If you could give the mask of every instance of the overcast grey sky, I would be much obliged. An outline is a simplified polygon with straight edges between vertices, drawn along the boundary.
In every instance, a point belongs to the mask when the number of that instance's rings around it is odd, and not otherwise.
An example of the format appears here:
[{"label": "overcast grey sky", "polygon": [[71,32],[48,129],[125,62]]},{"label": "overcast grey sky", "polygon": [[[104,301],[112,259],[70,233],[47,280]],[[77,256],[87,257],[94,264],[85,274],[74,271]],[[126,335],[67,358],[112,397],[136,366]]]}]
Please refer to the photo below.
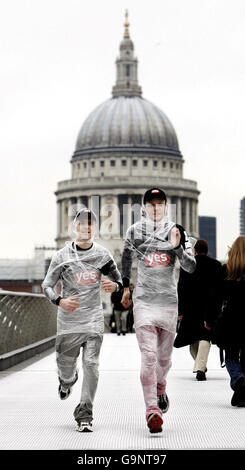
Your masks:
[{"label": "overcast grey sky", "polygon": [[128,8],[131,34],[139,62],[138,74],[144,97],[162,109],[174,125],[185,162],[183,177],[197,181],[200,192],[199,215],[217,216],[218,258],[225,258],[229,244],[239,235],[239,200],[245,196],[245,142],[244,137],[245,79],[245,0],[99,0],[1,0],[0,37],[1,95],[0,119],[1,185],[1,235],[0,258],[32,257],[35,245],[55,246],[56,226],[56,199],[54,193],[57,187],[57,182],[71,177],[70,161],[80,127],[87,116],[97,105],[110,97],[115,78],[115,61],[123,34],[124,10]]}]

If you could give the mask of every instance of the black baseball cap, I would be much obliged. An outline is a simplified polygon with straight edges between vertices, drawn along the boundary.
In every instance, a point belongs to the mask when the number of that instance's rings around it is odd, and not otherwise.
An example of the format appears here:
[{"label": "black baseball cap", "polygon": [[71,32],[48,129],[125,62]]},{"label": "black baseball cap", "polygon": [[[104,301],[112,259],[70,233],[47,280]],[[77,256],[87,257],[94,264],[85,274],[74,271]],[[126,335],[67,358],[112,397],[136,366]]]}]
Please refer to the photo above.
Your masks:
[{"label": "black baseball cap", "polygon": [[85,208],[77,212],[74,220],[75,222],[78,221],[84,221],[84,220],[90,223],[95,223],[97,222],[97,218],[95,214],[92,210]]},{"label": "black baseball cap", "polygon": [[167,201],[166,195],[164,191],[159,188],[152,188],[148,190],[147,190],[144,195],[143,200],[143,204],[147,203],[145,202],[150,202],[151,200],[155,198],[160,199],[166,201]]}]

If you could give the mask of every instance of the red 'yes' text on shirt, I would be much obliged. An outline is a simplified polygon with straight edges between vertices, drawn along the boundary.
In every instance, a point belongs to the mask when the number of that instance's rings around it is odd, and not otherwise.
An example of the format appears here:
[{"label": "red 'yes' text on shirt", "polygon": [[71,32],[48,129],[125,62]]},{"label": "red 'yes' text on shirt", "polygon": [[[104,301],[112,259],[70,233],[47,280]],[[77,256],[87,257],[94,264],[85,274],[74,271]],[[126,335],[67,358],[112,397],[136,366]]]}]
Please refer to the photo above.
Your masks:
[{"label": "red 'yes' text on shirt", "polygon": [[90,270],[86,270],[82,271],[75,273],[73,277],[76,284],[84,285],[91,284],[96,282],[98,278],[98,274],[96,271]]},{"label": "red 'yes' text on shirt", "polygon": [[165,265],[169,264],[170,260],[170,256],[168,254],[160,252],[153,252],[149,254],[144,258],[146,266],[156,266]]}]

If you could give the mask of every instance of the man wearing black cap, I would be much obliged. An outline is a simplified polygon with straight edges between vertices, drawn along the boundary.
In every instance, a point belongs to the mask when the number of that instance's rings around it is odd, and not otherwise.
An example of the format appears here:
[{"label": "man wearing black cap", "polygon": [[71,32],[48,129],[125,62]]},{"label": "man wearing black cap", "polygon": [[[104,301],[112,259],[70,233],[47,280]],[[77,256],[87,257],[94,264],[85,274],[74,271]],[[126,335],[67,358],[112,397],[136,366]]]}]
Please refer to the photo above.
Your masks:
[{"label": "man wearing black cap", "polygon": [[[83,378],[81,398],[74,412],[74,417],[77,423],[77,431],[86,432],[92,431],[93,409],[93,403],[98,381],[98,364],[104,329],[104,320],[101,297],[101,285],[106,292],[113,292],[122,287],[121,277],[116,265],[109,251],[94,241],[94,237],[96,230],[96,215],[88,209],[84,209],[76,214],[73,225],[73,229],[76,236],[74,241],[66,242],[65,247],[57,251],[52,258],[48,271],[42,285],[44,293],[52,303],[58,305],[56,355],[58,370],[59,385],[58,392],[61,400],[67,399],[71,392],[72,387],[78,379],[77,360],[82,347]],[[61,295],[57,294],[55,287],[59,280],[62,286]],[[102,275],[108,276],[110,280],[106,279],[101,280]]]},{"label": "man wearing black cap", "polygon": [[169,402],[166,392],[166,378],[171,365],[171,358],[176,328],[178,312],[177,285],[175,275],[175,266],[178,259],[183,270],[190,272],[195,271],[195,260],[188,237],[183,227],[168,219],[166,208],[167,199],[164,191],[159,188],[151,188],[144,194],[142,219],[128,229],[122,256],[122,272],[124,291],[122,302],[126,307],[129,299],[129,290],[130,276],[133,256],[134,252],[138,259],[138,276],[133,298],[134,306],[134,322],[136,334],[141,354],[141,380],[146,408],[146,419],[148,427],[151,433],[162,432],[162,414],[168,410]]}]

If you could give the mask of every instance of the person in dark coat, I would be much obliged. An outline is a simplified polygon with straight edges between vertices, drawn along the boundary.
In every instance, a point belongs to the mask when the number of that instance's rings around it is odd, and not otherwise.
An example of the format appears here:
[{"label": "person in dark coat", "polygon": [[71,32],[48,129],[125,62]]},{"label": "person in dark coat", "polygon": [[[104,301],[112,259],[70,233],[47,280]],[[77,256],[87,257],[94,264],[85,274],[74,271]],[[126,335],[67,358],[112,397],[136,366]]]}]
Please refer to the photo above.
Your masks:
[{"label": "person in dark coat", "polygon": [[220,282],[217,289],[213,293],[212,309],[207,310],[205,318],[205,325],[209,328],[214,342],[225,351],[225,364],[230,377],[230,386],[234,393],[231,400],[231,406],[245,407],[245,236],[240,236],[234,242],[228,253],[228,261],[224,278]]},{"label": "person in dark coat", "polygon": [[130,294],[130,298],[131,302],[128,308],[127,323],[127,331],[129,332],[133,332],[134,330],[134,325],[133,308],[133,304],[132,297],[134,288],[134,284],[132,283],[131,282],[129,286]]},{"label": "person in dark coat", "polygon": [[194,246],[194,252],[196,263],[196,270],[192,273],[188,273],[181,269],[178,284],[178,294],[179,302],[178,306],[179,316],[179,324],[178,331],[174,344],[176,348],[190,345],[190,352],[194,360],[193,372],[196,372],[196,380],[206,380],[207,361],[211,344],[211,336],[210,331],[205,328],[204,323],[204,317],[213,285],[221,278],[222,266],[220,262],[208,256],[208,245],[207,240],[199,239]]},{"label": "person in dark coat", "polygon": [[111,302],[113,306],[113,313],[115,317],[117,335],[120,336],[120,334],[126,335],[127,329],[127,323],[128,309],[129,307],[125,308],[122,304],[121,302],[123,293],[123,289],[121,289],[117,292],[113,292],[111,295]]}]

